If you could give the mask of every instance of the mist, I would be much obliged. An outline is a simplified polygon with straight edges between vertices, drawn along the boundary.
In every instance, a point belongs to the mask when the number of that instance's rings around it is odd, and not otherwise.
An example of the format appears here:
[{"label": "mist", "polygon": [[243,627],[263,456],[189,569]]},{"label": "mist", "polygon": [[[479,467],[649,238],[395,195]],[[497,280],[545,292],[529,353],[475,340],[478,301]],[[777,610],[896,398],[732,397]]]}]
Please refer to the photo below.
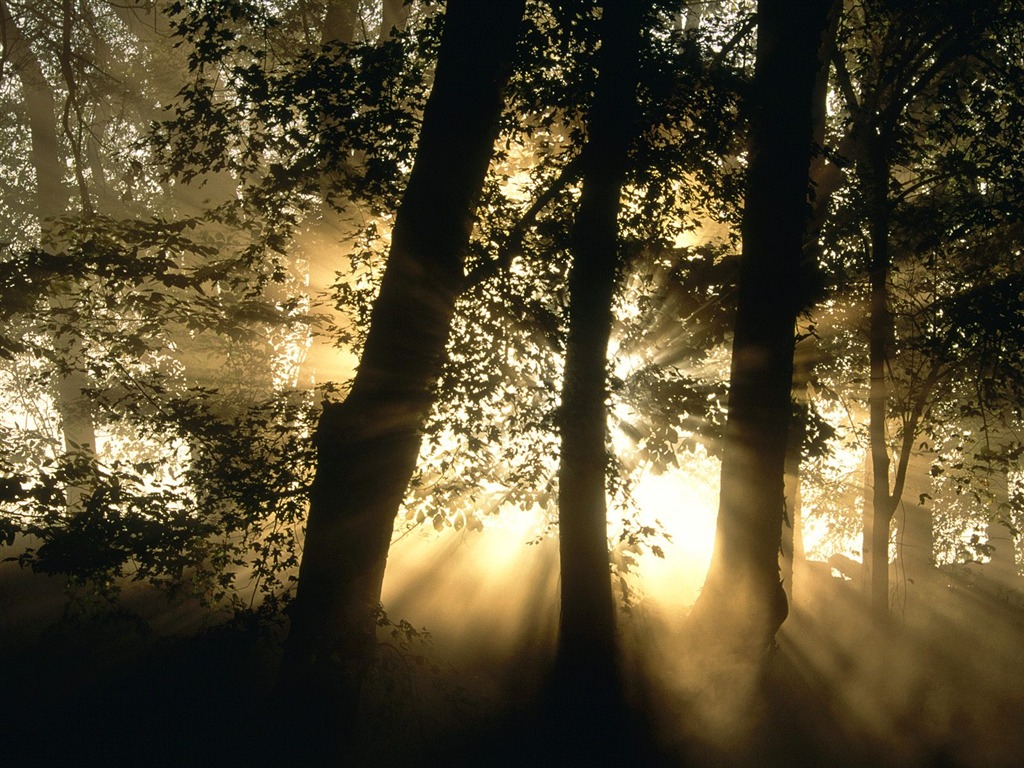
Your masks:
[{"label": "mist", "polygon": [[750,766],[1016,766],[1024,762],[1024,245],[1024,92],[1024,10],[1014,2],[543,0],[242,0],[212,3],[6,0],[0,4],[0,621],[4,757],[37,765]]}]

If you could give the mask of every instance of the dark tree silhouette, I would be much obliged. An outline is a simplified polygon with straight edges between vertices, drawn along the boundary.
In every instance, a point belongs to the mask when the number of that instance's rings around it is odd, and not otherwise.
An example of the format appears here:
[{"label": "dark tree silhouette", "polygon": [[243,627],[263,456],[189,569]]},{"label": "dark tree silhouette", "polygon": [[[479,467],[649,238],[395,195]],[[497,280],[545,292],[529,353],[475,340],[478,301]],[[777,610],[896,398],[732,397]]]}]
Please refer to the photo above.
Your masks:
[{"label": "dark tree silhouette", "polygon": [[720,506],[712,564],[693,615],[698,627],[716,629],[715,636],[732,649],[759,654],[771,644],[788,611],[779,576],[779,550],[784,508],[784,472],[791,403],[795,319],[806,301],[801,280],[812,128],[812,89],[819,65],[818,52],[830,2],[797,3],[790,0],[762,0],[758,4],[756,65],[747,105],[750,122],[747,187],[741,233],[743,241],[729,389],[729,407],[722,466]]},{"label": "dark tree silhouette", "polygon": [[464,283],[464,255],[495,136],[503,86],[509,71],[524,4],[521,0],[502,0],[485,4],[459,0],[449,3],[433,89],[425,109],[416,160],[395,222],[389,259],[358,370],[345,402],[326,404],[315,437],[318,457],[298,586],[282,670],[282,682],[303,705],[309,728],[323,727],[333,735],[332,751],[345,741],[357,705],[361,683],[374,656],[379,600],[393,525],[420,449],[422,427],[434,400],[433,388],[442,365],[454,303]]},{"label": "dark tree silhouette", "polygon": [[572,266],[569,275],[569,320],[560,416],[559,521],[561,577],[561,608],[556,663],[556,683],[566,701],[573,700],[575,708],[590,715],[614,704],[620,688],[615,621],[608,557],[605,476],[607,461],[607,351],[612,323],[612,301],[620,265],[617,220],[622,186],[626,177],[630,144],[636,131],[636,98],[640,29],[646,3],[629,0],[611,0],[603,4],[602,43],[597,62],[599,77],[587,122],[588,139],[582,151],[583,179],[581,199],[571,236]]}]

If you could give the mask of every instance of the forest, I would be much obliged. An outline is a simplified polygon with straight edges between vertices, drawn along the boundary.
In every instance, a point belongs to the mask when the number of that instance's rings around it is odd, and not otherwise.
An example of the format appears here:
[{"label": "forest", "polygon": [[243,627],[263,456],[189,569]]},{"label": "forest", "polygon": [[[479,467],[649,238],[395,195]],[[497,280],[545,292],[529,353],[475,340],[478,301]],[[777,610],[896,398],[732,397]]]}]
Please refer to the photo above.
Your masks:
[{"label": "forest", "polygon": [[5,764],[184,766],[1007,766],[1024,765],[1024,8],[1018,0],[0,0],[0,730]]}]

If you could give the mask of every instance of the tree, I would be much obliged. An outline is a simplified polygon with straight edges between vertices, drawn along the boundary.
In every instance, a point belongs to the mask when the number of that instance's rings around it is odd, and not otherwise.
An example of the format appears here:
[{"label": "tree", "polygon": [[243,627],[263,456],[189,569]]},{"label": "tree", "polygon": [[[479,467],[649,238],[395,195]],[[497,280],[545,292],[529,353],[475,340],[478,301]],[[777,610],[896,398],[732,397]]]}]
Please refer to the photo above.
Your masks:
[{"label": "tree", "polygon": [[604,3],[601,16],[602,42],[597,63],[599,75],[587,121],[587,142],[582,149],[582,193],[571,236],[572,265],[569,275],[568,329],[559,423],[561,446],[559,474],[559,544],[561,571],[561,606],[555,678],[564,707],[578,710],[568,722],[578,727],[595,716],[613,722],[612,712],[621,693],[614,604],[610,581],[607,538],[606,481],[608,430],[608,389],[607,352],[612,325],[613,298],[623,262],[620,258],[617,222],[631,145],[637,127],[636,92],[638,82],[640,33],[645,3],[615,0]]},{"label": "tree", "polygon": [[778,557],[784,510],[783,479],[790,414],[796,317],[807,301],[801,280],[811,140],[811,95],[829,3],[816,1],[811,7],[783,0],[761,0],[757,12],[758,36],[754,79],[747,104],[750,123],[747,187],[741,233],[743,239],[722,472],[721,496],[713,560],[694,614],[698,625],[719,628],[726,647],[757,655],[772,647],[776,631],[786,616],[786,599],[780,583]]},{"label": "tree", "polygon": [[425,109],[415,164],[397,214],[388,264],[374,308],[357,374],[343,403],[326,403],[314,438],[319,452],[297,590],[282,670],[283,685],[310,720],[314,738],[329,733],[337,743],[327,749],[343,748],[355,715],[361,682],[373,658],[380,593],[392,529],[419,452],[422,426],[433,402],[433,387],[440,372],[454,304],[464,282],[463,265],[474,212],[495,139],[503,83],[508,73],[523,10],[522,0],[507,0],[482,6],[467,1],[449,3],[432,93]]},{"label": "tree", "polygon": [[[978,377],[977,357],[969,353],[986,334],[976,312],[978,294],[1005,295],[1007,279],[968,265],[972,249],[967,235],[1014,225],[1005,203],[1019,194],[1018,174],[1010,171],[994,179],[993,168],[1006,165],[1003,129],[1018,130],[1008,117],[1014,97],[1002,85],[1009,73],[990,56],[1005,57],[991,46],[1013,45],[1016,14],[997,1],[968,7],[955,4],[921,24],[924,6],[862,3],[851,8],[845,20],[845,48],[833,55],[836,83],[844,101],[848,124],[838,149],[853,161],[860,205],[855,214],[866,244],[869,388],[867,398],[871,488],[865,503],[862,552],[865,586],[874,615],[883,622],[889,613],[889,555],[892,520],[903,496],[911,455],[933,409],[954,377]],[[977,100],[991,103],[982,111],[960,89],[964,76],[986,84]],[[987,122],[991,127],[966,138],[961,126]],[[896,447],[890,446],[889,427],[897,421]],[[947,268],[962,275],[946,282],[940,275]],[[964,344],[959,337],[978,330],[974,343]],[[991,186],[988,193],[978,191],[979,182]],[[939,235],[944,218],[953,223]]]},{"label": "tree", "polygon": [[[62,157],[62,143],[57,121],[58,108],[54,90],[47,81],[42,64],[6,2],[0,5],[0,28],[4,32],[5,51],[21,83],[31,136],[31,159],[35,174],[35,212],[39,229],[39,247],[51,255],[58,254],[62,248],[55,220],[66,212],[71,197],[65,183],[65,164]],[[66,490],[69,512],[83,511],[84,498],[95,484],[95,432],[90,401],[85,392],[89,387],[82,341],[75,328],[76,320],[72,300],[58,294],[49,299],[55,315],[61,315],[57,331],[54,335],[52,355],[55,369],[55,395],[61,418],[65,454],[68,460]],[[72,83],[69,44],[70,8],[66,5],[61,7],[65,17],[61,55],[61,72]],[[70,93],[64,111],[64,134],[73,130],[67,115],[73,108]],[[86,211],[90,210],[89,194],[82,188],[81,204]],[[81,153],[74,156],[73,164],[81,179]],[[76,293],[73,283],[68,283],[70,294]]]},{"label": "tree", "polygon": [[[796,315],[831,278],[828,298],[798,329],[791,397],[828,391],[868,403],[867,313],[874,254],[887,252],[884,449],[898,476],[908,436],[935,449],[933,477],[963,492],[928,502],[962,560],[1006,553],[1007,543],[982,533],[989,515],[1020,528],[1000,476],[1018,473],[1022,335],[1020,22],[986,4],[942,3],[934,21],[921,4],[852,0],[836,15],[832,81],[819,69],[813,89],[812,143],[801,138],[791,88],[802,86],[811,43],[780,47],[793,57],[783,75],[772,44],[810,25],[787,5],[765,3],[758,76],[747,104],[755,109],[752,153],[738,149],[746,137],[735,92],[748,90],[754,22],[745,3],[693,3],[675,33],[679,3],[532,2],[491,149],[482,130],[450,152],[457,134],[425,139],[395,237],[390,270],[370,324],[398,202],[408,179],[442,25],[434,3],[416,4],[409,30],[389,35],[397,0],[236,0],[196,3],[121,2],[8,0],[0,93],[0,288],[0,399],[23,398],[0,418],[0,542],[15,542],[35,571],[73,576],[110,595],[131,580],[163,585],[227,638],[262,636],[274,651],[287,614],[316,456],[308,436],[320,418],[321,463],[295,620],[314,646],[276,700],[301,726],[302,753],[278,762],[314,762],[321,738],[337,722],[351,729],[361,662],[389,689],[392,667],[372,655],[386,615],[376,602],[395,506],[407,516],[391,541],[418,524],[464,537],[513,505],[554,530],[555,497],[561,485],[564,612],[554,685],[571,714],[541,709],[574,758],[613,761],[619,727],[615,630],[642,616],[646,552],[659,556],[658,526],[627,507],[634,482],[685,463],[687,449],[718,457],[732,312],[739,178],[751,171],[733,401],[726,452],[718,558],[696,618],[733,625],[723,641],[758,658],[780,619],[776,546],[783,515],[777,460],[782,433],[789,478],[821,436],[811,402],[792,408],[782,382]],[[331,260],[340,268],[337,342],[368,353],[348,401],[329,402],[351,386],[289,393],[310,323],[306,236],[331,217],[341,219]],[[44,441],[26,415],[31,407],[56,424],[54,340],[64,328],[81,336],[91,411],[102,443],[81,514],[68,515],[61,429]],[[380,693],[429,728],[448,712],[398,686]],[[56,248],[39,248],[37,186],[60,179],[45,226]],[[727,232],[719,243],[691,246],[687,233],[706,213]],[[429,127],[479,102],[450,96],[426,114]],[[495,42],[491,18],[475,22],[474,69]],[[48,116],[51,156],[33,158],[34,113]],[[873,171],[869,132],[890,140],[886,172]],[[874,249],[880,186],[887,186],[887,240]],[[438,193],[439,167],[456,170],[464,194]],[[810,210],[796,172],[812,144]],[[609,550],[626,609],[617,614],[608,575]],[[792,234],[801,213],[808,216],[799,268]],[[427,221],[425,198],[459,210]],[[768,497],[742,507],[739,491],[752,486]],[[957,516],[978,527],[978,536],[960,541]],[[809,654],[801,671],[816,672],[829,654]],[[787,166],[764,198],[770,164]],[[491,159],[476,203],[469,178],[481,173]],[[464,610],[459,593],[434,594]],[[24,73],[46,85],[30,95]]]},{"label": "tree", "polygon": [[[5,3],[4,101],[13,107],[5,118],[37,141],[12,144],[4,163],[35,169],[34,207],[6,193],[3,198],[2,333],[5,397],[18,398],[16,423],[3,429],[10,445],[2,470],[14,482],[4,511],[15,530],[38,538],[20,560],[38,571],[63,574],[110,598],[129,572],[181,594],[225,605],[241,604],[224,567],[239,554],[226,531],[248,516],[226,498],[255,500],[259,493],[228,491],[213,501],[219,481],[199,478],[213,466],[230,476],[215,422],[232,421],[265,449],[272,440],[247,429],[229,393],[213,397],[196,361],[279,334],[292,303],[279,295],[280,307],[260,296],[269,281],[263,267],[235,251],[223,222],[181,216],[180,186],[160,182],[158,165],[141,140],[155,114],[150,100],[154,79],[174,93],[166,72],[155,74],[171,58],[172,41],[135,34],[146,31],[128,7],[112,9],[86,3],[21,8]],[[256,395],[254,365],[236,386],[266,418],[269,385]],[[132,55],[127,63],[111,61],[110,50],[123,45]],[[275,364],[265,345],[259,362],[267,375]],[[50,428],[50,397],[60,417],[59,430]],[[168,477],[191,475],[195,493]],[[243,526],[252,534],[263,525],[250,517]],[[94,444],[99,430],[106,445]],[[79,194],[72,199],[71,177]]]}]

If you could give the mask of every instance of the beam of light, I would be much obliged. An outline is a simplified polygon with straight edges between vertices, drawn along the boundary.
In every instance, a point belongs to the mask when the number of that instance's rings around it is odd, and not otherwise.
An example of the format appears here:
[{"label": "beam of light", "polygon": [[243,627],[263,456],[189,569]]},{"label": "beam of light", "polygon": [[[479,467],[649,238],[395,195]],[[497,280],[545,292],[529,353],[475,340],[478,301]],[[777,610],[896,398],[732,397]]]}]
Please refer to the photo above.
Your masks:
[{"label": "beam of light", "polygon": [[[483,531],[447,527],[438,533],[429,524],[400,535],[392,545],[382,598],[389,615],[428,629],[437,641],[438,648],[470,665],[513,658],[524,649],[542,652],[550,650],[557,621],[557,539],[544,535],[549,523],[546,511],[534,507],[526,511],[507,504],[499,514],[488,516]],[[657,541],[658,555],[649,546],[634,551],[629,578],[638,592],[644,612],[669,617],[683,617],[698,595],[711,555],[715,530],[717,461],[699,451],[683,461],[680,469],[660,474],[644,473],[631,494],[638,508],[636,523],[664,530],[669,539]]]},{"label": "beam of light", "polygon": [[483,530],[445,528],[440,534],[426,526],[400,538],[391,547],[382,600],[390,616],[427,629],[435,639],[434,648],[441,658],[455,662],[471,675],[480,671],[498,682],[497,670],[504,669],[515,685],[516,670],[509,668],[509,661],[523,655],[534,660],[543,659],[553,647],[557,622],[558,561],[557,540],[543,536],[543,518],[538,511],[508,507],[489,519]]},{"label": "beam of light", "polygon": [[910,600],[893,616],[899,631],[872,624],[856,584],[834,579],[819,567],[803,579],[803,597],[782,631],[780,659],[791,674],[795,691],[819,709],[810,728],[820,744],[837,743],[867,745],[864,755],[849,755],[853,763],[867,764],[886,754],[886,764],[917,765],[946,764],[978,766],[1015,764],[1024,746],[1024,733],[1015,724],[1024,712],[1024,656],[1021,652],[1021,605],[1008,601],[997,585],[983,577],[928,566],[911,587]]},{"label": "beam of light", "polygon": [[637,572],[642,591],[650,609],[661,613],[683,615],[699,594],[710,560],[714,541],[717,507],[717,461],[700,452],[682,460],[681,468],[660,475],[649,472],[643,474],[633,494],[640,513],[640,521],[647,525],[663,527],[669,539],[659,544],[663,557],[647,549],[639,556]]}]

